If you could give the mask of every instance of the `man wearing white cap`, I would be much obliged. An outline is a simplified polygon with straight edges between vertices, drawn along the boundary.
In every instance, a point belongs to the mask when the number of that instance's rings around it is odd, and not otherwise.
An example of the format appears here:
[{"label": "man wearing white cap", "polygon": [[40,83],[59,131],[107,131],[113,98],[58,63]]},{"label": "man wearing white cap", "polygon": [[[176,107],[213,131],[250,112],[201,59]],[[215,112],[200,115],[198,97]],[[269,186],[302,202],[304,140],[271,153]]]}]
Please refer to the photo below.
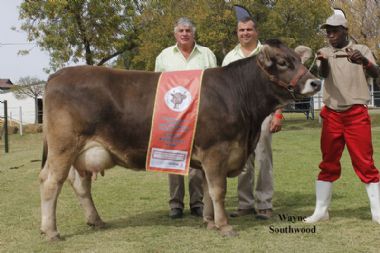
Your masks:
[{"label": "man wearing white cap", "polygon": [[319,165],[320,171],[316,184],[316,205],[314,213],[305,219],[305,223],[313,223],[330,219],[328,209],[330,204],[332,191],[332,183],[340,177],[341,173],[340,159],[345,146],[347,146],[355,173],[365,185],[369,199],[373,221],[380,224],[380,198],[379,173],[374,164],[371,134],[371,123],[367,106],[370,99],[368,85],[366,79],[366,74],[375,78],[379,76],[379,69],[369,48],[365,45],[353,44],[349,39],[347,21],[343,15],[335,14],[328,18],[321,28],[326,30],[327,38],[330,46],[320,49],[317,53],[319,68],[319,73],[324,79],[323,101],[325,105],[322,109],[320,115],[323,119],[321,138],[322,161]]}]

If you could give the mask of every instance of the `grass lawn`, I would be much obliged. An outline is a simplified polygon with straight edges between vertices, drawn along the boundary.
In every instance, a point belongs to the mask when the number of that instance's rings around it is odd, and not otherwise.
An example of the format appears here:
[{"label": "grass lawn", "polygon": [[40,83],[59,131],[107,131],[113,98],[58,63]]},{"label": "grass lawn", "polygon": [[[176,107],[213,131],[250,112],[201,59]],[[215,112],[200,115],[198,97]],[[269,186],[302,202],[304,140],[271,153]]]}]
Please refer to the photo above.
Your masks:
[{"label": "grass lawn", "polygon": [[[2,143],[0,153],[0,252],[240,252],[380,252],[380,226],[371,222],[370,210],[365,188],[353,171],[347,150],[342,157],[343,175],[334,185],[333,196],[330,211],[331,220],[315,225],[304,224],[296,219],[313,213],[315,201],[314,186],[321,154],[319,148],[320,126],[317,118],[313,121],[305,119],[301,114],[285,114],[284,130],[273,136],[274,170],[275,184],[274,207],[275,217],[268,221],[258,221],[253,216],[230,219],[231,223],[239,233],[239,238],[224,238],[214,231],[208,231],[202,225],[201,219],[192,217],[186,208],[184,220],[171,220],[168,216],[168,184],[166,174],[137,172],[118,167],[108,171],[93,184],[93,197],[102,218],[108,224],[106,229],[94,230],[85,225],[83,212],[69,185],[65,184],[58,201],[57,216],[58,229],[65,240],[58,242],[48,242],[39,233],[40,217],[38,177],[42,146],[41,134],[10,135],[10,153],[4,154]],[[373,122],[373,140],[376,164],[380,167],[380,114],[371,111]],[[227,210],[232,212],[237,206],[236,189],[237,179],[228,179],[228,191],[226,199]],[[289,233],[290,229],[303,229],[303,233]],[[187,193],[185,203],[189,203]]]}]

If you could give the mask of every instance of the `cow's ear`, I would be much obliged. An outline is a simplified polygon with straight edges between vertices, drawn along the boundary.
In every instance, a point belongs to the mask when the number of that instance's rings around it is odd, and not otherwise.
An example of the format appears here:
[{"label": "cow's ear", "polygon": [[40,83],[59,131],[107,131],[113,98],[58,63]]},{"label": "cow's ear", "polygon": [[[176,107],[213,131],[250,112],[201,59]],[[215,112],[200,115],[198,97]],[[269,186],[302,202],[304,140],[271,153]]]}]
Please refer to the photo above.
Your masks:
[{"label": "cow's ear", "polygon": [[258,56],[258,59],[262,65],[263,63],[263,65],[268,68],[272,66],[273,62],[271,58],[272,54],[272,50],[270,46],[266,45],[263,45],[260,52]]},{"label": "cow's ear", "polygon": [[313,53],[312,49],[310,47],[306,47],[306,46],[301,45],[299,46],[298,46],[294,49],[296,53],[300,56],[301,60],[302,65],[303,64],[311,58]]}]

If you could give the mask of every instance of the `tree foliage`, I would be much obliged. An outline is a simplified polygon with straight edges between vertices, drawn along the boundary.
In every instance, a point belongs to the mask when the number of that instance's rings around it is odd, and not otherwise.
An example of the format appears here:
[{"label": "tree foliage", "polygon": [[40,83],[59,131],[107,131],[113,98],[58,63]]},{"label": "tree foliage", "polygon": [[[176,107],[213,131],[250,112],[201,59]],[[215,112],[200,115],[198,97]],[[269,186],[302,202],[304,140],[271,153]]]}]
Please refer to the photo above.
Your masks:
[{"label": "tree foliage", "polygon": [[[240,4],[250,10],[257,22],[261,41],[270,38],[279,38],[290,47],[295,47],[302,44],[317,50],[325,44],[324,34],[318,28],[332,12],[331,6],[341,3],[347,13],[353,35],[375,49],[379,39],[379,3],[375,0],[362,1],[358,0],[349,1],[339,0],[227,0],[159,0],[34,0],[24,1],[20,8],[20,17],[23,21],[22,29],[28,32],[29,40],[35,40],[39,46],[48,51],[51,57],[51,65],[54,70],[70,61],[74,62],[83,61],[87,64],[94,64],[101,65],[117,56],[117,61],[113,62],[113,66],[131,69],[153,70],[156,57],[162,49],[175,43],[173,33],[174,23],[179,17],[186,16],[193,20],[197,28],[196,39],[198,44],[209,47],[215,54],[220,64],[225,54],[237,44],[236,31],[237,23],[233,9],[233,4]],[[368,19],[368,13],[376,14],[377,19]],[[377,2],[377,9],[370,6],[367,2]]]},{"label": "tree foliage", "polygon": [[167,47],[175,43],[173,32],[174,32],[174,23],[180,17],[185,16],[191,18],[196,26],[196,39],[198,44],[206,46],[213,50],[220,61],[230,48],[232,42],[235,38],[231,35],[235,27],[230,25],[234,17],[231,8],[227,8],[228,3],[218,0],[181,0],[177,1],[165,0],[161,1],[146,1],[146,5],[143,13],[138,17],[139,26],[144,28],[139,30],[138,35],[139,40],[137,53],[131,62],[131,67],[136,68],[150,70],[154,69],[155,58],[163,48]]},{"label": "tree foliage", "polygon": [[324,42],[324,38],[320,32],[319,27],[331,13],[330,7],[327,1],[286,0],[288,1],[277,1],[273,9],[269,14],[269,17],[264,25],[266,34],[280,39],[285,42],[288,46],[293,48],[301,44],[308,46],[315,50],[320,48]]},{"label": "tree foliage", "polygon": [[63,66],[68,62],[75,62],[84,61],[89,65],[102,65],[109,60],[125,51],[134,47],[134,19],[136,12],[132,1],[126,0],[30,0],[22,3],[20,7],[20,17],[23,21],[21,29],[27,32],[29,41],[36,41],[39,47],[49,52],[51,59],[50,63],[52,68],[56,69]]},{"label": "tree foliage", "polygon": [[129,52],[124,55],[124,62],[128,62],[127,68],[153,70],[155,58],[163,48],[174,44],[173,27],[175,22],[179,17],[184,16],[191,18],[195,23],[197,28],[196,37],[197,43],[208,47],[216,54],[219,64],[227,52],[233,48],[238,42],[236,36],[236,27],[237,23],[233,9],[233,4],[240,4],[250,10],[258,24],[261,40],[276,37],[281,39],[291,47],[303,44],[310,46],[315,50],[323,45],[324,39],[319,32],[318,27],[325,19],[331,11],[329,3],[324,0],[305,1],[299,0],[251,0],[231,1],[209,0],[181,0],[175,1],[165,0],[159,1],[145,1],[144,11],[138,17],[137,21],[142,29],[138,29],[138,45],[132,56]]}]

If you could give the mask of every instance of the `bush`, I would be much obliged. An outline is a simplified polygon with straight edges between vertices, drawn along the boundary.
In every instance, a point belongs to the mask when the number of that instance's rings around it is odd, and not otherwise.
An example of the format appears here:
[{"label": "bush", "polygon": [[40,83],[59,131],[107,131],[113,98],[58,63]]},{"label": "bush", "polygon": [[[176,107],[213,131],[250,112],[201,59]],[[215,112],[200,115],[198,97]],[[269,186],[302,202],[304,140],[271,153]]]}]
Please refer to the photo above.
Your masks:
[{"label": "bush", "polygon": [[[23,133],[41,133],[43,128],[42,125],[43,124],[26,124],[28,125],[23,125]],[[20,132],[19,126],[17,125],[8,125],[8,134],[16,134]],[[3,133],[3,127],[0,123],[0,140],[1,140]]]},{"label": "bush", "polygon": [[8,134],[15,134],[19,132],[19,127],[17,126],[8,126]]},{"label": "bush", "polygon": [[43,128],[42,125],[43,124],[27,124],[29,125],[24,125],[23,128],[24,133],[41,133]]}]

